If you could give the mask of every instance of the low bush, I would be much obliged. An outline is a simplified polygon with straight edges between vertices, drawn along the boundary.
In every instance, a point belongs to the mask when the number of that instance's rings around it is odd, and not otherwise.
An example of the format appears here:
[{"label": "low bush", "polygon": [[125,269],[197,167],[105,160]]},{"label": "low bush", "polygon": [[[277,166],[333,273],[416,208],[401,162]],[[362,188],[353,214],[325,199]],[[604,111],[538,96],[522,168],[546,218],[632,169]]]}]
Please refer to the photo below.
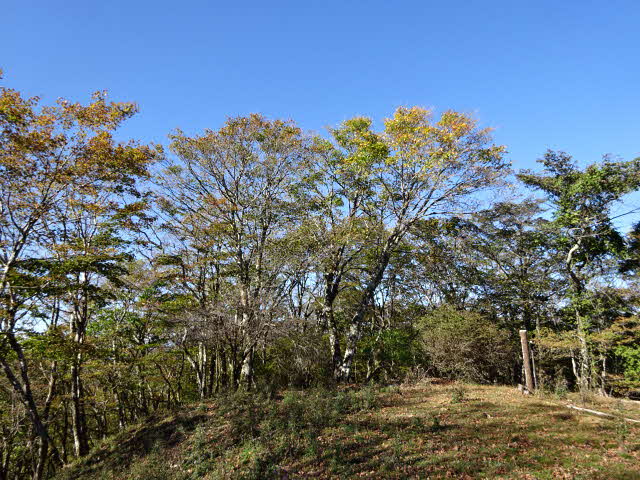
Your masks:
[{"label": "low bush", "polygon": [[[230,464],[234,465],[234,478],[274,478],[283,459],[300,455],[319,456],[320,443],[318,439],[323,429],[338,424],[344,416],[364,410],[375,409],[378,405],[377,389],[371,386],[358,390],[333,391],[324,389],[313,389],[305,391],[286,391],[281,401],[271,401],[267,396],[239,391],[221,399],[218,414],[224,418],[227,428],[222,442],[212,444],[205,429],[199,428],[191,438],[190,450],[182,465],[185,471],[190,472],[190,478],[199,478],[213,470],[223,478],[230,473],[226,470]],[[220,457],[233,457],[226,461]]]},{"label": "low bush", "polygon": [[439,376],[480,383],[507,382],[511,377],[514,358],[517,358],[514,342],[507,331],[499,328],[490,320],[475,312],[457,310],[449,306],[442,306],[420,321],[421,341],[430,365],[436,370]]}]

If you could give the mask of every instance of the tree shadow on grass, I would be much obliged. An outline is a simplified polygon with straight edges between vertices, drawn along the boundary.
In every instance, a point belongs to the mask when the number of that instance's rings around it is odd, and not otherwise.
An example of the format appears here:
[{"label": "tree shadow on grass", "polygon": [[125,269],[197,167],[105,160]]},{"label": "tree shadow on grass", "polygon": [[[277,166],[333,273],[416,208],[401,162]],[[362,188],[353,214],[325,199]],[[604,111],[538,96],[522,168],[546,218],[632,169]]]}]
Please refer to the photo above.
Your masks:
[{"label": "tree shadow on grass", "polygon": [[120,472],[127,469],[134,462],[155,450],[169,449],[185,440],[191,432],[195,430],[198,425],[203,423],[207,417],[203,414],[183,414],[160,421],[149,418],[143,425],[138,426],[119,434],[104,442],[79,462],[63,469],[59,478],[64,479],[84,478],[100,471]]},{"label": "tree shadow on grass", "polygon": [[[315,465],[322,465],[326,469],[320,478],[341,478],[361,476],[368,478],[454,478],[499,477],[514,478],[525,473],[552,478],[557,470],[566,467],[568,472],[581,471],[590,478],[637,478],[623,463],[614,465],[600,458],[607,453],[594,447],[604,431],[601,425],[580,422],[562,407],[536,402],[505,412],[503,406],[484,401],[457,406],[460,410],[440,415],[426,410],[422,413],[392,418],[378,418],[373,416],[351,419],[343,425],[343,432],[330,444],[326,444],[318,457],[305,462],[310,469]],[[588,465],[581,456],[583,447],[589,455]],[[434,422],[433,417],[443,418],[442,423]]]}]

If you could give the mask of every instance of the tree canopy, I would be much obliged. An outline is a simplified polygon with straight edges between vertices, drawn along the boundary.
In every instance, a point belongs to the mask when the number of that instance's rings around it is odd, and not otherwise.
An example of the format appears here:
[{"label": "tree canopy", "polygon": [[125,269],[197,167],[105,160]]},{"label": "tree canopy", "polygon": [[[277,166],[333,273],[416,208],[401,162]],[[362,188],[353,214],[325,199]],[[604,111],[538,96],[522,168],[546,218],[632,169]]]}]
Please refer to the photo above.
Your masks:
[{"label": "tree canopy", "polygon": [[640,394],[640,360],[637,282],[640,226],[628,232],[618,230],[611,208],[640,187],[640,159],[579,163],[563,152],[546,151],[539,171],[512,172],[507,153],[471,115],[450,110],[439,114],[420,107],[400,107],[376,129],[374,119],[357,115],[319,135],[307,132],[293,122],[255,114],[228,118],[220,127],[191,136],[179,129],[169,134],[167,148],[119,138],[118,128],[138,111],[133,103],[110,102],[105,92],[98,92],[85,104],[61,100],[49,107],[10,88],[0,89],[0,367],[0,478],[49,478],[75,458],[84,456],[103,437],[118,432],[158,411],[239,390],[269,398],[284,388],[334,387],[343,383],[398,382],[423,374],[486,383],[516,384],[521,381],[520,328],[531,334],[538,389],[565,387],[611,395]]}]

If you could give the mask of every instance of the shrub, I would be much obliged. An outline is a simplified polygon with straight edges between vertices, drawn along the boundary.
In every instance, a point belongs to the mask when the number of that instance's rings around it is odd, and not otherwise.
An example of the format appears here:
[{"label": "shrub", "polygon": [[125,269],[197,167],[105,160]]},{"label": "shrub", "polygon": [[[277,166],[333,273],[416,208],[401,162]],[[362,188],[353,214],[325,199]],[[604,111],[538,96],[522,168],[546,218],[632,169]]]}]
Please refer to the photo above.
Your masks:
[{"label": "shrub", "polygon": [[429,376],[427,370],[422,365],[418,365],[409,369],[405,375],[403,382],[406,385],[416,385],[427,382],[429,380]]},{"label": "shrub", "polygon": [[419,334],[411,324],[400,324],[385,329],[381,332],[376,331],[371,334],[365,334],[360,341],[357,357],[357,361],[367,367],[362,369],[362,381],[398,382],[403,380],[409,371],[421,357],[421,351],[418,339]]},{"label": "shrub", "polygon": [[[344,415],[362,410],[374,408],[377,404],[377,391],[372,387],[366,387],[361,390],[337,392],[323,389],[285,392],[281,402],[272,402],[258,395],[241,392],[227,396],[220,411],[230,423],[230,432],[226,437],[226,452],[235,452],[238,468],[233,472],[234,478],[278,478],[279,465],[284,459],[301,454],[316,456],[321,455],[321,443],[318,438],[324,428],[338,424]],[[217,468],[218,478],[226,478],[231,474],[226,469],[229,462],[219,458],[223,446],[217,445],[208,452],[205,447],[207,443],[205,432],[197,431],[192,440],[192,451],[185,465],[196,475],[202,475]],[[194,465],[199,460],[202,466]]]},{"label": "shrub", "polygon": [[256,367],[256,375],[264,385],[258,385],[264,390],[278,390],[286,388],[294,388],[326,386],[333,382],[331,365],[329,359],[327,342],[318,331],[311,329],[304,333],[293,331],[284,336],[275,339],[268,349],[266,357],[267,363],[257,362]]},{"label": "shrub", "polygon": [[462,385],[457,385],[452,389],[451,398],[452,403],[462,403],[464,400],[466,396],[466,388]]},{"label": "shrub", "polygon": [[442,306],[420,321],[421,340],[431,366],[442,376],[457,379],[482,383],[489,383],[495,381],[505,381],[510,378],[513,362],[516,357],[514,344],[507,331],[499,328],[492,322],[476,312],[456,310],[449,306]]},{"label": "shrub", "polygon": [[216,459],[219,452],[212,446],[207,437],[206,431],[200,424],[196,430],[190,441],[189,450],[183,462],[183,469],[191,474],[189,478],[200,478],[205,474],[214,468]]}]

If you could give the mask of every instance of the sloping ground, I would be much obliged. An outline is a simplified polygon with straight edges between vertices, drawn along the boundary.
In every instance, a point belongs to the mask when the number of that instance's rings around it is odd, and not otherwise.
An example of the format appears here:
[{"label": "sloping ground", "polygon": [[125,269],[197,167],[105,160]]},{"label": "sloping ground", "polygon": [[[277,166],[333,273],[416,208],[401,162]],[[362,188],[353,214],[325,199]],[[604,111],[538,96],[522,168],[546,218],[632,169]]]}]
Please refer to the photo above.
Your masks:
[{"label": "sloping ground", "polygon": [[104,443],[82,462],[66,468],[59,478],[116,479],[281,478],[403,478],[640,479],[640,425],[578,413],[565,407],[568,402],[621,416],[640,419],[640,404],[590,399],[523,396],[513,388],[449,384],[445,383],[386,388],[381,391],[289,393],[277,401],[257,400],[250,396],[238,395],[201,405],[164,419],[151,419],[145,425],[128,431]]}]

